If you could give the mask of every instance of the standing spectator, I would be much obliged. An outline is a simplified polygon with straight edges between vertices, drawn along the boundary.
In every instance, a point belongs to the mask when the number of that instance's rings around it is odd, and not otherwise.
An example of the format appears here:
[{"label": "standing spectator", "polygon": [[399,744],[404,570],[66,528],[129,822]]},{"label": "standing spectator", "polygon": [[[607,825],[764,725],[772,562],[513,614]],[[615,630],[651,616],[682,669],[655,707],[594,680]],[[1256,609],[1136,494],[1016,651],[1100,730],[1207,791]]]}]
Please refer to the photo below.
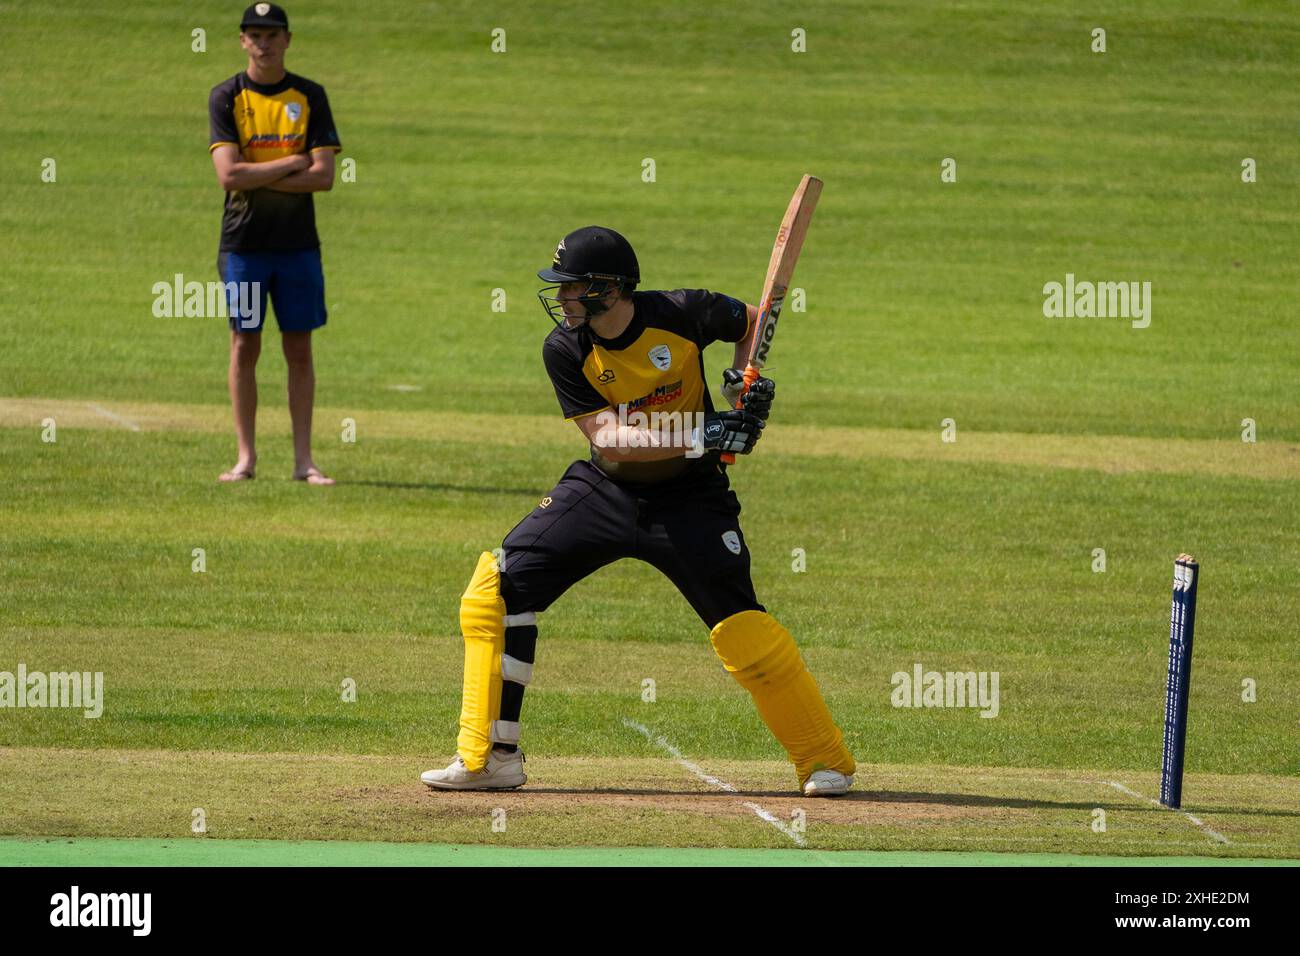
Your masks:
[{"label": "standing spectator", "polygon": [[239,39],[248,56],[248,68],[210,91],[210,151],[219,181],[226,192],[218,261],[219,273],[228,290],[232,350],[228,378],[238,441],[238,460],[219,480],[238,481],[255,477],[256,369],[268,294],[279,326],[286,363],[295,460],[293,479],[323,486],[335,483],[316,467],[311,452],[311,427],[315,382],[310,333],[326,323],[324,284],[312,193],[333,188],[335,155],[341,147],[323,86],[285,71],[284,58],[291,39],[286,12],[274,3],[255,3],[243,13]]}]

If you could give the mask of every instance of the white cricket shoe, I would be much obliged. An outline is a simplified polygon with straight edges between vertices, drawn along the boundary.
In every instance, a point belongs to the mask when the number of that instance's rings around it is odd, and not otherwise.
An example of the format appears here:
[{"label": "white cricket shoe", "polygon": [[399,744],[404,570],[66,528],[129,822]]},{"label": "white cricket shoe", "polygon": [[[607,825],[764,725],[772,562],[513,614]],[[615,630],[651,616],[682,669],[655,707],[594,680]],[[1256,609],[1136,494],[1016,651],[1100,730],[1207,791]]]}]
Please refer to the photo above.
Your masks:
[{"label": "white cricket shoe", "polygon": [[822,769],[814,772],[803,785],[803,793],[808,796],[832,796],[845,794],[853,785],[854,777],[835,770]]},{"label": "white cricket shoe", "polygon": [[527,778],[523,770],[524,756],[522,751],[501,752],[493,748],[483,769],[477,772],[470,772],[461,756],[457,754],[455,759],[446,769],[425,771],[421,776],[421,781],[431,788],[453,790],[471,790],[482,789],[491,790],[512,789],[523,785]]}]

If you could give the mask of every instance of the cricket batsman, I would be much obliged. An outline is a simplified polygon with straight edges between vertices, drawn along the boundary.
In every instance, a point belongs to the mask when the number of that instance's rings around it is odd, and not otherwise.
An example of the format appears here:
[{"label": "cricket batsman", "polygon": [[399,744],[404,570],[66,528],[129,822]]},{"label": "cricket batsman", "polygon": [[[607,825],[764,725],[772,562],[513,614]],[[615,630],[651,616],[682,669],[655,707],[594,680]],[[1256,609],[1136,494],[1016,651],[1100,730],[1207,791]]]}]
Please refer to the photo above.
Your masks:
[{"label": "cricket batsman", "polygon": [[[483,552],[459,606],[465,648],[462,708],[456,758],[446,769],[425,771],[421,780],[432,789],[512,789],[527,782],[519,742],[523,694],[533,675],[538,615],[577,582],[607,564],[630,557],[649,563],[669,578],[700,617],[726,670],[750,693],[763,720],[789,756],[804,795],[842,795],[852,786],[855,763],[790,633],[758,603],[750,575],[750,558],[738,520],[741,508],[720,459],[721,453],[749,454],[759,439],[774,398],[773,380],[760,377],[743,391],[743,371],[758,308],[726,295],[701,290],[635,291],[640,279],[638,260],[627,239],[611,229],[591,225],[570,233],[559,243],[551,267],[537,273],[548,284],[538,296],[556,326],[544,340],[543,359],[562,411],[591,445],[590,460],[572,462],[557,484],[503,540],[500,559]],[[715,412],[704,378],[703,350],[716,340],[736,343],[734,366],[723,373],[728,409]]]}]

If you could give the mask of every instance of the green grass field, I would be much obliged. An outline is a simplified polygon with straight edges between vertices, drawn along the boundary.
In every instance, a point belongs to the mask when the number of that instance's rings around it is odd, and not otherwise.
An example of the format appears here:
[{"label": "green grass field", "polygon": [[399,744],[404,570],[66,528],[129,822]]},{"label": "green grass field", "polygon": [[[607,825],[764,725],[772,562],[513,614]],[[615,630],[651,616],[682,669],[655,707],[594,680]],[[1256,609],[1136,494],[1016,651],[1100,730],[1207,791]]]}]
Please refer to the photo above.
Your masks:
[{"label": "green grass field", "polygon": [[[104,671],[105,713],[0,708],[0,836],[235,841],[370,841],[552,848],[644,847],[1068,854],[1101,857],[1300,859],[1299,636],[1300,416],[1295,398],[1300,332],[1292,316],[1300,177],[1300,20],[1287,3],[999,4],[644,4],[620,14],[579,4],[399,4],[379,23],[333,0],[296,12],[288,68],[325,84],[356,180],[317,197],[331,318],[317,339],[316,460],[341,483],[325,490],[292,483],[283,362],[271,341],[262,356],[258,481],[225,487],[213,479],[234,461],[224,320],[153,317],[154,282],[213,278],[222,197],[206,155],[208,89],[243,68],[231,5],[63,4],[53,11],[0,2],[0,257],[0,609],[0,669]],[[417,775],[451,759],[460,704],[459,599],[474,566],[585,451],[576,429],[562,421],[539,357],[549,323],[533,296],[559,236],[591,221],[613,226],[636,244],[647,288],[707,287],[756,301],[779,214],[804,171],[827,182],[794,284],[807,290],[807,312],[787,311],[769,370],[780,391],[764,444],[733,470],[760,599],[795,634],[862,769],[851,799],[805,801],[746,694],[722,671],[699,621],[667,582],[630,563],[598,571],[542,616],[537,671],[523,708],[530,786],[509,794],[429,794]],[[1186,550],[1203,561],[1183,814],[1157,807],[1172,558]],[[1044,318],[1042,286],[1070,274],[1093,281],[1151,281],[1152,321]],[[892,674],[924,669],[999,672],[1000,712],[891,707]],[[0,842],[0,865],[22,862],[27,843]],[[731,351],[721,345],[706,357],[714,384]],[[701,781],[666,748],[735,790]],[[1088,50],[1095,26],[1107,28],[1107,53]],[[791,29],[806,29],[808,53],[790,52]],[[190,52],[193,28],[207,29],[208,53]],[[507,53],[489,51],[493,28],[507,30]],[[957,182],[939,181],[944,157],[957,159]],[[1244,158],[1257,160],[1258,182],[1241,182]],[[44,158],[57,161],[57,183],[40,181]],[[342,419],[356,420],[356,443],[341,442]]]}]

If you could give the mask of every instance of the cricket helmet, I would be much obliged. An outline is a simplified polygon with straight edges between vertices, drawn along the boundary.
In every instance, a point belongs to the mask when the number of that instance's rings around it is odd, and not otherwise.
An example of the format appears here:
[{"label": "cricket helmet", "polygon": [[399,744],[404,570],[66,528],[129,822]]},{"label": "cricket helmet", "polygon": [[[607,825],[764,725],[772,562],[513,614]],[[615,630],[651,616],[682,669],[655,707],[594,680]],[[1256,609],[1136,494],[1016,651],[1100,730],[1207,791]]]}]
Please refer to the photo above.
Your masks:
[{"label": "cricket helmet", "polygon": [[[571,232],[560,241],[550,267],[537,272],[540,279],[553,284],[540,290],[538,296],[549,316],[558,327],[570,333],[586,327],[591,318],[601,315],[610,308],[602,300],[612,288],[620,293],[632,291],[640,281],[638,260],[630,243],[614,230],[598,226],[588,226]],[[585,281],[588,285],[585,291],[569,300],[580,304],[586,315],[585,321],[573,327],[566,323],[563,307],[564,301],[557,296],[560,284]]]}]

